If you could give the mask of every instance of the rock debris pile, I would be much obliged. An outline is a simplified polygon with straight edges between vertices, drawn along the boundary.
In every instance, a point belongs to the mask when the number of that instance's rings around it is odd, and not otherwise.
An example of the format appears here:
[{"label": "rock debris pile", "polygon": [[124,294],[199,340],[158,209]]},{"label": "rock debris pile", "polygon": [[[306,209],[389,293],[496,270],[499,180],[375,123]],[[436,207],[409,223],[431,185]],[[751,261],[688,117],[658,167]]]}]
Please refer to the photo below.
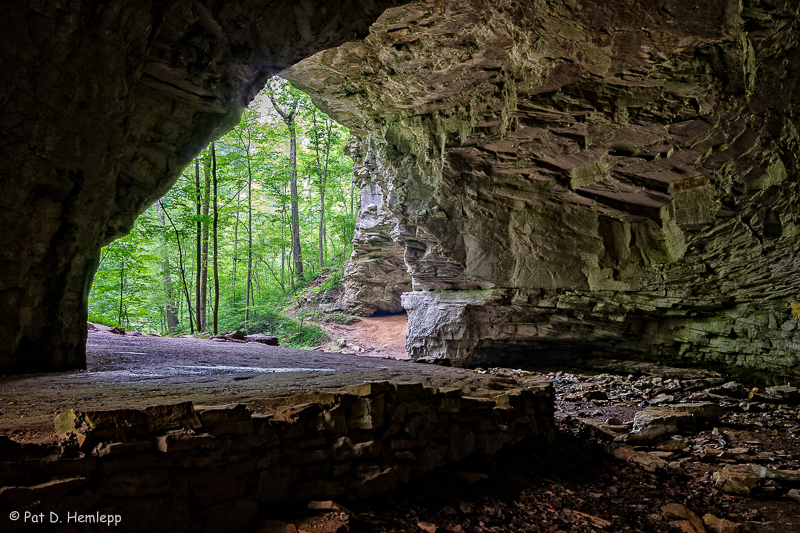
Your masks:
[{"label": "rock debris pile", "polygon": [[[621,376],[602,374],[590,376],[559,372],[550,375],[557,389],[557,420],[579,434],[606,443],[605,451],[616,458],[637,464],[647,471],[692,480],[728,494],[800,500],[800,412],[800,391],[790,385],[751,389],[738,382],[711,376],[699,379]],[[745,527],[723,524],[712,516],[704,522],[715,531],[741,531]]]}]

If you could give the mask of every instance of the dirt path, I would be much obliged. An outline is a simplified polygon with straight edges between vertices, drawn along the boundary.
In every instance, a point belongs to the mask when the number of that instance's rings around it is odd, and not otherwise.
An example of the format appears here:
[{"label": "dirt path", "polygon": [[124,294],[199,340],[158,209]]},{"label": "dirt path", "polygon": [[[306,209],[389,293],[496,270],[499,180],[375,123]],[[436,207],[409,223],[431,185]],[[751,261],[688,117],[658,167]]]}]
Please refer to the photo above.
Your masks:
[{"label": "dirt path", "polygon": [[357,322],[351,325],[333,324],[320,324],[333,339],[324,346],[324,350],[401,360],[408,360],[409,358],[405,350],[405,339],[408,323],[408,319],[406,314],[375,317],[363,317]]},{"label": "dirt path", "polygon": [[[87,344],[87,371],[0,377],[0,434],[24,441],[51,440],[53,416],[74,407],[82,410],[132,408],[161,403],[173,403],[190,400],[198,404],[244,403],[257,412],[269,411],[285,397],[312,390],[331,389],[371,380],[415,381],[439,387],[457,386],[476,391],[489,377],[474,372],[388,359],[379,360],[347,354],[297,350],[254,343],[229,343],[210,340],[121,335],[100,331],[89,333]],[[380,347],[381,336],[400,327],[398,320],[366,319],[365,324],[373,322],[394,324],[383,329],[357,328],[356,337],[366,339],[372,334]]]}]

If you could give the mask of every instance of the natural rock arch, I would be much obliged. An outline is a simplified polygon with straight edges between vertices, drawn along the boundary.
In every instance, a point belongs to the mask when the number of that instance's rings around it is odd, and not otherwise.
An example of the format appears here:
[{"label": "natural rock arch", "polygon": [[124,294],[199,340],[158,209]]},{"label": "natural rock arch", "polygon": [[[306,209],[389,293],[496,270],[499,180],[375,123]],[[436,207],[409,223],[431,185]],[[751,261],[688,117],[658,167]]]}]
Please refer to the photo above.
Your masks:
[{"label": "natural rock arch", "polygon": [[5,42],[0,53],[3,70],[0,79],[0,233],[3,237],[0,274],[0,375],[85,367],[86,302],[101,247],[129,231],[136,217],[173,184],[183,167],[210,141],[235,124],[240,114],[269,77],[313,53],[366,35],[369,26],[386,8],[398,2],[391,0],[347,0],[333,4],[324,0],[274,1],[265,0],[140,2],[131,0],[58,2],[36,1],[5,5],[0,26]]}]

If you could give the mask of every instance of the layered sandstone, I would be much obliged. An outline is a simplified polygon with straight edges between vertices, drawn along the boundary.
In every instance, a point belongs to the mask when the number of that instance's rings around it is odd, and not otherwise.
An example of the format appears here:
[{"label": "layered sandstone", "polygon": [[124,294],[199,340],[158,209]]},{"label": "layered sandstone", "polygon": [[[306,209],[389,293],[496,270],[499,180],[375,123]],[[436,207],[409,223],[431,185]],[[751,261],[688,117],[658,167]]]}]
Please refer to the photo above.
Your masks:
[{"label": "layered sandstone", "polygon": [[67,514],[116,515],[118,531],[255,531],[258,520],[274,516],[275,506],[338,498],[364,498],[415,480],[434,469],[469,458],[487,458],[522,441],[552,443],[554,432],[554,388],[542,375],[526,375],[503,383],[504,391],[481,391],[481,397],[466,396],[461,389],[424,387],[421,383],[367,382],[339,390],[286,398],[286,405],[269,414],[253,414],[245,405],[195,406],[191,402],[111,411],[66,411],[56,416],[55,429],[63,438],[55,445],[23,445],[0,436],[4,465],[0,481],[0,509],[4,528],[38,531],[40,527],[29,520],[13,523],[5,516],[55,513],[66,521]]},{"label": "layered sandstone", "polygon": [[800,281],[797,277],[798,228],[800,19],[797,4],[782,0],[715,0],[698,4],[670,1],[609,3],[598,0],[499,2],[428,0],[386,11],[364,40],[318,54],[287,71],[287,77],[313,95],[315,102],[352,129],[360,141],[363,164],[395,220],[394,241],[402,244],[415,291],[402,297],[410,318],[407,348],[417,358],[471,365],[533,359],[554,354],[620,354],[747,366],[794,374],[800,347]]},{"label": "layered sandstone", "polygon": [[354,179],[360,190],[357,219],[353,243],[353,252],[346,264],[343,277],[343,292],[335,305],[348,313],[365,316],[370,316],[376,313],[399,313],[404,312],[401,302],[401,295],[411,289],[411,279],[404,262],[404,248],[399,242],[401,230],[386,200],[392,197],[382,189],[385,179],[377,179],[376,173],[378,169],[365,158],[366,154],[363,146],[351,142],[348,146],[354,162]]}]

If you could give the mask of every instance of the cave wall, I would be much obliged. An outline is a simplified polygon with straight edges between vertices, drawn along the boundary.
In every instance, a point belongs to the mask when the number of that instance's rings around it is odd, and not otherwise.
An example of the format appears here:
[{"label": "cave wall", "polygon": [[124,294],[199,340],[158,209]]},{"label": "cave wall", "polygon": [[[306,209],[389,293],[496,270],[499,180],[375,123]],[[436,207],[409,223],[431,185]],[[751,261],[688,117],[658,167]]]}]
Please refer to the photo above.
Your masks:
[{"label": "cave wall", "polygon": [[[800,289],[797,276],[799,6],[790,0],[713,0],[696,5],[670,0],[607,3],[596,0],[546,1],[424,0],[384,11],[398,2],[349,0],[332,9],[322,1],[270,2],[266,0],[141,2],[24,2],[6,8],[0,26],[8,40],[0,52],[4,68],[0,80],[0,182],[2,186],[0,284],[0,374],[75,368],[84,365],[86,300],[101,246],[128,232],[136,216],[168,189],[195,154],[230,126],[269,76],[323,49],[285,74],[357,136],[363,185],[360,252],[367,259],[360,283],[348,289],[360,302],[380,296],[393,306],[408,281],[388,274],[399,263],[399,244],[414,291],[404,297],[410,316],[408,347],[415,357],[471,365],[499,356],[534,357],[553,350],[595,351],[794,370],[799,344]],[[372,205],[380,217],[363,216]]]},{"label": "cave wall", "polygon": [[391,165],[383,166],[371,156],[370,147],[354,138],[347,146],[350,157],[354,159],[354,181],[359,190],[357,217],[353,241],[353,252],[344,267],[342,293],[335,306],[348,313],[363,316],[369,316],[379,313],[397,314],[405,312],[401,302],[402,294],[411,290],[411,279],[404,262],[404,249],[400,241],[402,231],[387,202],[392,196],[382,187],[388,180],[377,177],[383,172],[393,172]]},{"label": "cave wall", "polygon": [[0,28],[5,38],[0,53],[0,131],[0,234],[3,238],[0,271],[0,375],[85,367],[86,303],[101,247],[129,231],[136,217],[168,190],[195,154],[237,122],[241,112],[270,77],[313,53],[366,35],[369,26],[394,0],[346,0],[333,7],[321,0],[282,2],[266,0],[141,2],[129,0],[57,2],[34,0],[5,4]]},{"label": "cave wall", "polygon": [[797,277],[800,116],[800,6],[786,0],[714,0],[697,5],[669,0],[607,3],[596,0],[500,2],[429,0],[387,10],[363,41],[322,52],[288,70],[284,75],[312,95],[316,103],[357,134],[373,186],[378,185],[395,220],[394,242],[401,243],[414,290],[402,297],[409,314],[408,350],[416,358],[470,366],[547,357],[554,352],[630,356],[740,366],[796,375],[800,341],[800,281]]}]

